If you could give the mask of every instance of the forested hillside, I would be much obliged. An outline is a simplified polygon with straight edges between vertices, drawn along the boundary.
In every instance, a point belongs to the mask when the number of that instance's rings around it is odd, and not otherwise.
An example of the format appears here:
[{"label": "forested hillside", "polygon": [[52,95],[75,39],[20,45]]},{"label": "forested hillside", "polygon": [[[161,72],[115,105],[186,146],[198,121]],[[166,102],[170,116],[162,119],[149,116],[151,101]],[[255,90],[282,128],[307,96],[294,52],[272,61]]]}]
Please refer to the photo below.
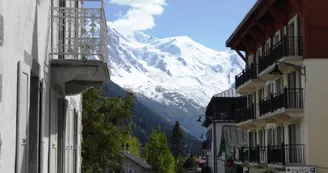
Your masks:
[{"label": "forested hillside", "polygon": [[[147,107],[140,102],[136,96],[135,105],[133,111],[134,116],[132,118],[132,134],[138,138],[142,145],[147,142],[152,130],[159,126],[165,133],[168,139],[170,138],[174,124],[170,122],[164,118],[155,113],[152,109]],[[103,94],[106,96],[111,97],[123,96],[128,92],[116,84],[111,82],[104,85],[104,90]],[[200,154],[201,145],[199,140],[184,131],[187,152],[191,151],[196,154]]]}]

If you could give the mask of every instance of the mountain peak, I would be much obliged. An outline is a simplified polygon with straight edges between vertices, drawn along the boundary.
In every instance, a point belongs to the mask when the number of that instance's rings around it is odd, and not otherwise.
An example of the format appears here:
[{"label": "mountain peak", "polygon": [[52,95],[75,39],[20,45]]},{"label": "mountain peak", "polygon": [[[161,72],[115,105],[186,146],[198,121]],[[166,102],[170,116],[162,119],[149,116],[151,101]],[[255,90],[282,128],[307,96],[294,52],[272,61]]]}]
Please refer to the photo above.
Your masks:
[{"label": "mountain peak", "polygon": [[200,124],[196,124],[197,115],[204,113],[206,107],[212,96],[231,87],[234,82],[235,76],[241,72],[245,62],[234,52],[230,50],[221,52],[208,48],[186,36],[180,36],[164,38],[158,38],[150,36],[142,32],[128,33],[123,33],[110,28],[108,34],[109,46],[109,59],[108,64],[111,70],[111,79],[124,88],[129,89],[136,93],[139,99],[153,107],[158,113],[173,122],[178,120],[184,128],[191,131],[197,135],[200,129],[186,128],[191,126],[200,128]]}]

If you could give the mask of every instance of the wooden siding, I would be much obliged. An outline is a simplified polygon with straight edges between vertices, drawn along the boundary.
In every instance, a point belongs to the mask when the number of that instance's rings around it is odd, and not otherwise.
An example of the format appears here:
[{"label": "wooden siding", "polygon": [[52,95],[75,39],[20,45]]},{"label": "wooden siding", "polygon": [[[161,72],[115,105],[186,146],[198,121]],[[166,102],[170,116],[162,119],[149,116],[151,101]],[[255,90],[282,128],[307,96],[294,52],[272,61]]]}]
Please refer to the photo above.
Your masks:
[{"label": "wooden siding", "polygon": [[327,42],[328,38],[328,1],[326,0],[304,0],[304,33],[305,37],[304,40],[305,54],[305,58],[328,58],[328,46]]}]

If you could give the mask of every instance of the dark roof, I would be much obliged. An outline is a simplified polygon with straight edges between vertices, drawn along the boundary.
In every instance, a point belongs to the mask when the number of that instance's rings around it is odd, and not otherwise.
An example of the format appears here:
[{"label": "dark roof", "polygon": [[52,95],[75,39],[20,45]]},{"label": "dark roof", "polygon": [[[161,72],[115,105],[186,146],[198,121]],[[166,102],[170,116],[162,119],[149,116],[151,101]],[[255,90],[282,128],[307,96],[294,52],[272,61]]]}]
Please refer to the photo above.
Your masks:
[{"label": "dark roof", "polygon": [[237,109],[245,107],[247,104],[247,97],[243,96],[235,97],[217,97],[213,96],[206,108],[205,114],[206,116],[205,120],[202,125],[202,126],[207,127],[213,122],[208,118],[206,117],[212,117],[210,118],[214,119],[214,113],[215,111],[216,119],[215,117],[216,122],[221,123],[236,123],[237,118],[234,111]]},{"label": "dark roof", "polygon": [[138,164],[142,167],[146,169],[147,169],[151,168],[151,164],[150,166],[146,161],[141,158],[134,155],[130,153],[124,152],[124,156],[129,159]]}]

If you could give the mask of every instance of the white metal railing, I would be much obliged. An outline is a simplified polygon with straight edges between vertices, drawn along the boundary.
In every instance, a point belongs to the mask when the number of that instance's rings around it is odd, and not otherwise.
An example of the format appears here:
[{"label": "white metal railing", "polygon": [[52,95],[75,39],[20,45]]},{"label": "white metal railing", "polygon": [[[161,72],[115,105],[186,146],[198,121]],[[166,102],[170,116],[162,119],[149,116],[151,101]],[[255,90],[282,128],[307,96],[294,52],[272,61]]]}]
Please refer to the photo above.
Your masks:
[{"label": "white metal railing", "polygon": [[77,5],[74,3],[69,3],[73,1],[81,4],[81,0],[64,0],[65,4],[63,8],[62,6],[56,7],[51,7],[52,37],[51,55],[58,56],[58,59],[96,59],[101,60],[107,62],[108,55],[107,52],[107,31],[106,18],[104,8],[104,4],[103,0],[83,0],[84,3],[86,1],[99,3],[96,8],[86,8],[82,7],[81,8],[82,4]]}]

